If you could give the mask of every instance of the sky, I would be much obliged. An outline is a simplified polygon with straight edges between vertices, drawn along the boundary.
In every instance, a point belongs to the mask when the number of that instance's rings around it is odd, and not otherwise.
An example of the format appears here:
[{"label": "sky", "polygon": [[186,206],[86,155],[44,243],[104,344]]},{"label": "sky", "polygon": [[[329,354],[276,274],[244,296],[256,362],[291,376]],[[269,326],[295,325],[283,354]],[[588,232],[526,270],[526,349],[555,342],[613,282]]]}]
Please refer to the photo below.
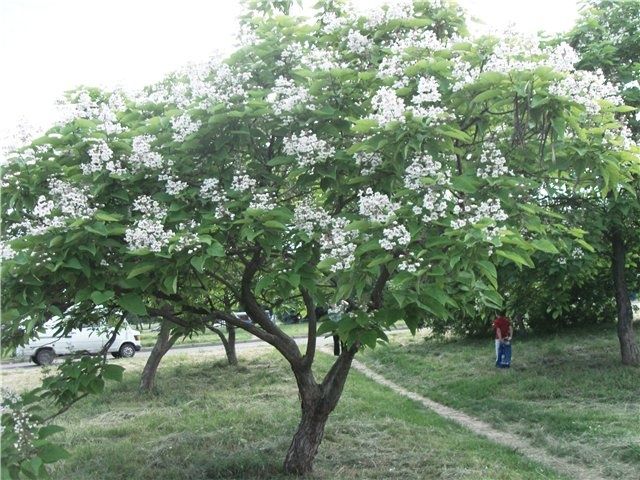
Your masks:
[{"label": "sky", "polygon": [[[0,64],[3,73],[0,80],[0,140],[20,124],[47,126],[55,119],[55,102],[62,97],[64,91],[83,85],[113,89],[119,87],[134,89],[161,79],[164,75],[188,63],[203,61],[213,55],[232,51],[240,6],[238,1],[223,0],[0,0]],[[516,30],[533,33],[540,31],[555,33],[570,29],[577,17],[577,0],[457,0],[458,4],[483,23],[470,25],[473,33],[494,29],[502,29],[511,24]],[[383,3],[379,0],[354,0],[359,7]]]}]

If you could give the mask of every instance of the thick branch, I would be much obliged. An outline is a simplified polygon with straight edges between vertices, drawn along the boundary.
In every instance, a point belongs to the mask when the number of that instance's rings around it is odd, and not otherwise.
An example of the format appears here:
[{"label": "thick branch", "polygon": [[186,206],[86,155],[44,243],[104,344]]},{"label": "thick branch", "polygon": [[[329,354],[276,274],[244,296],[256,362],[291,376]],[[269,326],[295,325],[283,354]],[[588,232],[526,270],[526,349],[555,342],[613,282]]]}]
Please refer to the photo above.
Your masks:
[{"label": "thick branch", "polygon": [[315,310],[315,306],[312,298],[308,291],[305,288],[299,287],[303,297],[307,313],[308,325],[307,343],[306,352],[303,358],[304,365],[310,366],[313,362],[316,349],[316,328],[317,320]]}]

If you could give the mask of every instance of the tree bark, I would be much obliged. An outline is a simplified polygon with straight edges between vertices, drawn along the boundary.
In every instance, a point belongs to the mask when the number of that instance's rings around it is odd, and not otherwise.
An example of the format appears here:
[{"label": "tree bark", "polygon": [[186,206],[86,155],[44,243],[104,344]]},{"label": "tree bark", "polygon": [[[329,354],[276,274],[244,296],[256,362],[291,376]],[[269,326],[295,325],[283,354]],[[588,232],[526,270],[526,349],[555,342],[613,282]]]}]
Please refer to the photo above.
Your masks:
[{"label": "tree bark", "polygon": [[342,352],[321,384],[316,383],[309,366],[305,364],[292,365],[301,401],[301,419],[285,458],[284,469],[287,474],[305,475],[311,472],[313,467],[313,462],[316,456],[324,434],[325,425],[330,414],[335,408],[341,396],[357,347],[355,346]]},{"label": "tree bark", "polygon": [[166,321],[161,321],[161,328],[154,346],[149,356],[141,375],[140,386],[140,390],[144,392],[150,392],[155,389],[155,380],[158,367],[162,359],[167,352],[173,345],[179,336],[179,334],[170,335],[171,331],[171,324]]},{"label": "tree bark", "polygon": [[218,335],[224,347],[227,359],[229,365],[236,365],[238,364],[235,346],[235,327],[227,323],[227,329],[228,339],[225,335],[223,331],[219,328],[215,326],[211,325],[208,326],[209,329]]},{"label": "tree bark", "polygon": [[640,352],[633,328],[633,312],[625,276],[626,252],[626,247],[620,230],[616,227],[612,227],[610,234],[612,245],[612,269],[614,284],[618,321],[617,330],[620,346],[621,358],[623,365],[640,365]]}]

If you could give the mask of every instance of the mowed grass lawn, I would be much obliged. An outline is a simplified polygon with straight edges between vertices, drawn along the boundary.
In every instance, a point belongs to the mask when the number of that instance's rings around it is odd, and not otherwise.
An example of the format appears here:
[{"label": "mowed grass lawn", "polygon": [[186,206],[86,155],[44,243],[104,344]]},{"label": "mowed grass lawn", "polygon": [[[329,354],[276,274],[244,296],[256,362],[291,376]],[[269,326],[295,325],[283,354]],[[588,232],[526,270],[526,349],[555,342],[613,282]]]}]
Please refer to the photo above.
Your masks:
[{"label": "mowed grass lawn", "polygon": [[568,460],[595,470],[603,477],[640,479],[640,368],[625,367],[620,364],[619,347],[614,326],[525,339],[514,337],[512,369],[502,370],[494,368],[494,340],[442,340],[396,336],[393,344],[365,352],[360,358],[370,367],[408,389],[487,421],[499,429],[528,437],[532,443]]},{"label": "mowed grass lawn", "polygon": [[[159,370],[158,395],[141,395],[137,389],[142,358],[119,360],[127,369],[123,383],[109,383],[104,394],[88,398],[60,417],[60,422],[67,430],[56,437],[72,454],[71,458],[56,466],[51,474],[54,479],[127,479],[284,479],[281,465],[299,418],[297,391],[288,365],[275,353],[242,352],[240,367],[228,367],[220,356],[167,357]],[[493,444],[378,385],[357,372],[351,371],[341,403],[330,417],[311,479],[564,479],[508,449]],[[329,368],[331,356],[319,353],[320,370]],[[4,382],[11,381],[11,372],[4,371]],[[25,375],[24,370],[13,375]],[[29,383],[23,378],[22,387]]]}]

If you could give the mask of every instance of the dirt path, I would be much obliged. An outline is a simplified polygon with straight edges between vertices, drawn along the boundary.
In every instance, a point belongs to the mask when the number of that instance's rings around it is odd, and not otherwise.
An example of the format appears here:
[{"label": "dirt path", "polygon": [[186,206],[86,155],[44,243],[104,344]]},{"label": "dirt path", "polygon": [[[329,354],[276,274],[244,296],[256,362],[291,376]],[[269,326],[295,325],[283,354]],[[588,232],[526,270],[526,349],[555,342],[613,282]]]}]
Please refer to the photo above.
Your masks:
[{"label": "dirt path", "polygon": [[562,474],[578,480],[604,480],[605,477],[598,472],[568,462],[552,455],[543,449],[534,446],[527,440],[517,435],[500,431],[488,424],[464,413],[431,400],[425,397],[400,386],[380,375],[355,359],[352,367],[379,384],[387,387],[399,394],[417,402],[445,418],[451,420],[475,433],[503,446],[516,451],[531,460],[554,470]]}]

